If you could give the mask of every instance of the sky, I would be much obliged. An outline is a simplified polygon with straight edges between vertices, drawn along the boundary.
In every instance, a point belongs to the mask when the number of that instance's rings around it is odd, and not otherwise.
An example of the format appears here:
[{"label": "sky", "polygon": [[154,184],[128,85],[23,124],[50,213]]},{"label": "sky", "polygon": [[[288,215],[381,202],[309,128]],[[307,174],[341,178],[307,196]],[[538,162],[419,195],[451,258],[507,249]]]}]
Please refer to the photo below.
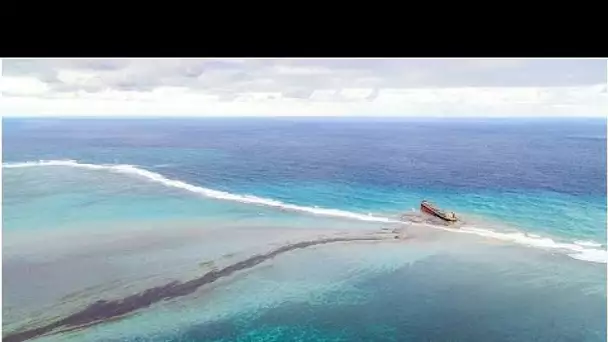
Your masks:
[{"label": "sky", "polygon": [[0,111],[3,116],[423,116],[607,116],[607,59],[224,59],[3,59],[2,64]]}]

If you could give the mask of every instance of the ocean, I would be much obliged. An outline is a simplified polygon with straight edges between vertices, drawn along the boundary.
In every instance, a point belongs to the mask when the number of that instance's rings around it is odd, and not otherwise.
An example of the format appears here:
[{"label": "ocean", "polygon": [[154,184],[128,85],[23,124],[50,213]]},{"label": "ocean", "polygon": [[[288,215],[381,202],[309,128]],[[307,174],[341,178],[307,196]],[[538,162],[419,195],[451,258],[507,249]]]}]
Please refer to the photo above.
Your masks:
[{"label": "ocean", "polygon": [[[291,250],[177,296],[172,289],[119,317],[97,317],[94,323],[36,338],[47,341],[606,341],[606,188],[606,119],[581,119],[263,118],[135,118],[111,119],[25,118],[3,120],[3,335],[47,325],[102,300],[115,301],[175,282],[183,283],[288,244],[328,237],[369,234],[405,227],[408,238],[382,241],[344,241]],[[456,229],[426,222],[400,222],[402,213],[415,215],[423,198],[458,214],[463,223]]]}]

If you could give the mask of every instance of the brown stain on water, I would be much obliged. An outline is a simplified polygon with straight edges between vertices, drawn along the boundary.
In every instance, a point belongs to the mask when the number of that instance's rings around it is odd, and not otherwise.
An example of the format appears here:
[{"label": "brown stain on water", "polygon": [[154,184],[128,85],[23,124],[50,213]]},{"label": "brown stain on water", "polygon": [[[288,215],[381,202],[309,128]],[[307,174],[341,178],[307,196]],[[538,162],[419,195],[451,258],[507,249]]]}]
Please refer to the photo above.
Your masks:
[{"label": "brown stain on water", "polygon": [[204,285],[212,283],[221,278],[229,276],[236,272],[250,268],[281,254],[294,250],[319,245],[331,243],[357,241],[374,241],[392,239],[399,239],[399,236],[389,235],[379,235],[373,236],[368,236],[327,238],[309,241],[305,241],[283,246],[267,253],[256,255],[218,270],[212,270],[197,278],[184,282],[173,281],[167,284],[151,288],[133,295],[116,300],[100,300],[81,310],[47,325],[9,334],[2,338],[5,342],[18,342],[46,335],[75,330],[79,330],[92,325],[122,318],[136,311],[150,306],[161,301],[189,295]]}]

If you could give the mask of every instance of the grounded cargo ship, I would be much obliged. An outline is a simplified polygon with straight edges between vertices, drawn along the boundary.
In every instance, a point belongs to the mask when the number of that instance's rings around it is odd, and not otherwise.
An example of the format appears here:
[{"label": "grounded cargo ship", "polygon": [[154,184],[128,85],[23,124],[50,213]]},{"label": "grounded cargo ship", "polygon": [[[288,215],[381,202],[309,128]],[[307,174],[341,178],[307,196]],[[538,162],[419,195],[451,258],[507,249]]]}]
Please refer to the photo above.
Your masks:
[{"label": "grounded cargo ship", "polygon": [[458,221],[458,219],[454,213],[455,212],[446,212],[436,207],[436,206],[425,200],[423,200],[420,206],[420,210],[424,213],[426,213],[439,218],[445,221],[450,222],[454,222]]}]

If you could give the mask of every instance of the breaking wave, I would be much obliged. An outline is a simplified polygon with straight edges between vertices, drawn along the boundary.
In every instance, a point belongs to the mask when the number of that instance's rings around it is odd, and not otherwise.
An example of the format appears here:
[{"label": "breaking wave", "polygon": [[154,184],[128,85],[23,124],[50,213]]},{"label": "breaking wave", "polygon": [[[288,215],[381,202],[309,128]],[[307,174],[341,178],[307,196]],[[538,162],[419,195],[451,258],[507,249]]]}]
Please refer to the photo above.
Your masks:
[{"label": "breaking wave", "polygon": [[16,168],[46,166],[63,166],[97,170],[106,170],[117,173],[137,176],[162,184],[166,186],[185,190],[211,198],[226,200],[250,204],[257,204],[281,209],[327,216],[349,218],[364,221],[390,223],[399,221],[384,217],[379,217],[368,214],[361,214],[335,209],[327,209],[323,208],[302,206],[286,203],[271,199],[248,195],[241,195],[215,190],[194,185],[181,181],[167,178],[161,174],[142,169],[132,165],[124,164],[111,164],[107,165],[82,163],[72,160],[43,160],[35,162],[11,163],[2,164],[4,168]]},{"label": "breaking wave", "polygon": [[604,249],[588,248],[589,246],[596,247],[601,247],[602,245],[598,243],[587,241],[586,244],[587,247],[581,245],[579,240],[572,243],[558,242],[550,238],[542,237],[538,235],[518,232],[519,233],[504,233],[473,227],[465,227],[458,230],[453,230],[456,232],[481,236],[519,244],[534,247],[546,249],[560,250],[565,252],[571,257],[580,260],[602,263],[608,263],[608,252]]},{"label": "breaking wave", "polygon": [[601,244],[591,241],[585,241],[575,240],[574,243],[580,246],[591,247],[601,247]]},{"label": "breaking wave", "polygon": [[[276,200],[249,195],[239,195],[193,185],[182,181],[170,179],[160,174],[143,169],[127,164],[94,164],[82,163],[72,160],[42,160],[29,162],[11,163],[3,163],[3,168],[17,168],[47,166],[58,166],[71,167],[95,170],[106,170],[112,172],[140,177],[169,187],[178,188],[205,196],[210,198],[233,201],[250,204],[262,205],[276,208],[319,215],[352,219],[371,222],[396,223],[401,222],[393,218],[351,212],[342,210],[303,206],[281,202]],[[605,249],[591,248],[589,247],[601,247],[601,244],[590,241],[575,241],[571,243],[556,242],[552,239],[533,234],[519,233],[505,233],[469,226],[464,226],[459,229],[445,229],[454,232],[464,233],[516,243],[522,245],[546,249],[560,250],[566,252],[570,257],[580,260],[602,263],[608,263],[608,253]]]}]

